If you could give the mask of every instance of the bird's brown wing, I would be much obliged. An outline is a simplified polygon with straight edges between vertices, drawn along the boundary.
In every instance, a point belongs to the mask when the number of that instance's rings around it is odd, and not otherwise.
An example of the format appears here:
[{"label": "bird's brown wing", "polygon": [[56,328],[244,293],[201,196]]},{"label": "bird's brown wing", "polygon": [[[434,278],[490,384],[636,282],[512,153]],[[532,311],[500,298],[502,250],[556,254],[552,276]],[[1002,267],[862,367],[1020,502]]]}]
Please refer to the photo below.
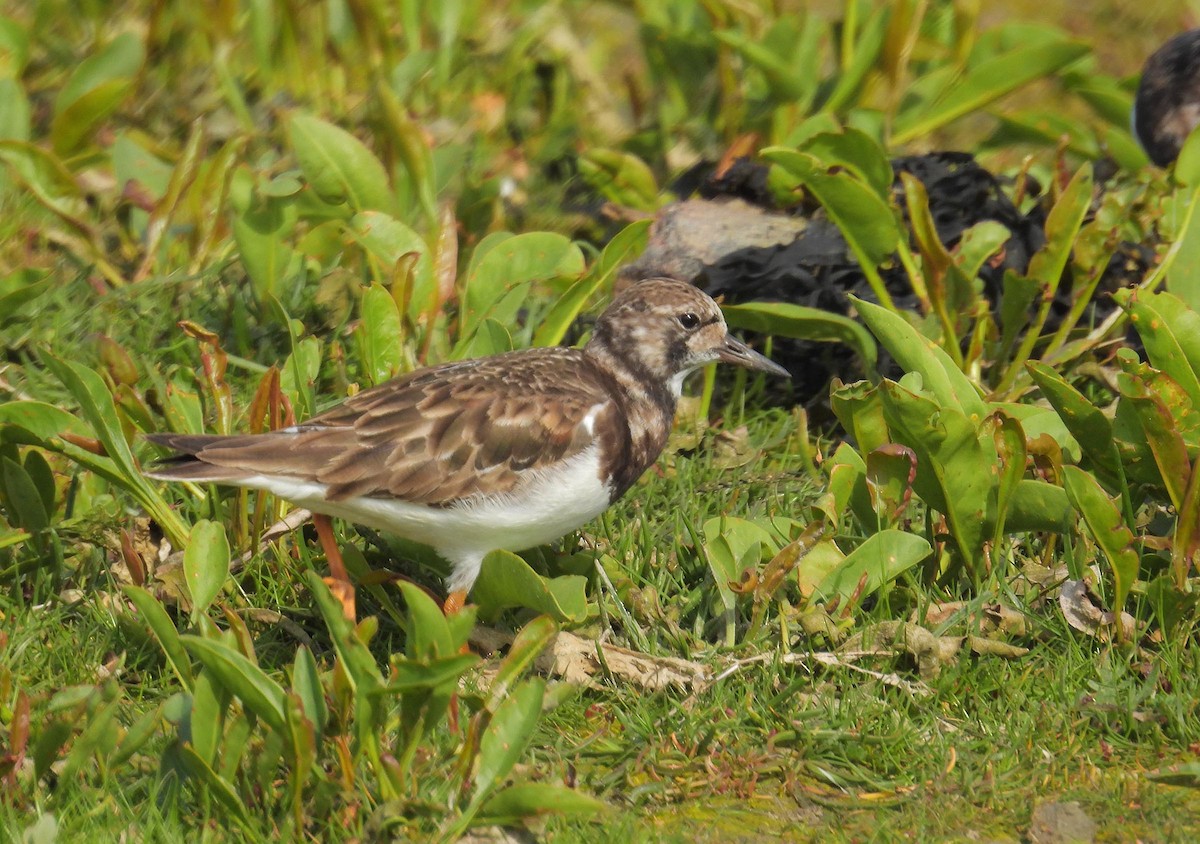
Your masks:
[{"label": "bird's brown wing", "polygon": [[149,474],[164,479],[212,481],[236,484],[254,475],[274,475],[329,485],[326,495],[331,500],[360,496],[387,496],[440,507],[475,495],[510,492],[519,484],[519,473],[571,457],[608,436],[607,451],[623,449],[616,406],[601,374],[578,350],[537,349],[424,369],[366,391],[292,429],[265,434],[224,437],[154,434],[150,440],[186,454],[156,467]]}]

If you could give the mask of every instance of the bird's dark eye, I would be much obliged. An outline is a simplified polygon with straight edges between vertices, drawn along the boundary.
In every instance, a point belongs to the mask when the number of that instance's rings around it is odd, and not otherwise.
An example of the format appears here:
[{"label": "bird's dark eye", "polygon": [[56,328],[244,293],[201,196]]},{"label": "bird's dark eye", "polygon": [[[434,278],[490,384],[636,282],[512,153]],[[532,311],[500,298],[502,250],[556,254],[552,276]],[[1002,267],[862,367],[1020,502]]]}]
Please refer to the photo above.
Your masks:
[{"label": "bird's dark eye", "polygon": [[681,326],[688,330],[694,329],[698,326],[700,321],[698,315],[688,312],[683,314],[679,315],[678,320]]}]

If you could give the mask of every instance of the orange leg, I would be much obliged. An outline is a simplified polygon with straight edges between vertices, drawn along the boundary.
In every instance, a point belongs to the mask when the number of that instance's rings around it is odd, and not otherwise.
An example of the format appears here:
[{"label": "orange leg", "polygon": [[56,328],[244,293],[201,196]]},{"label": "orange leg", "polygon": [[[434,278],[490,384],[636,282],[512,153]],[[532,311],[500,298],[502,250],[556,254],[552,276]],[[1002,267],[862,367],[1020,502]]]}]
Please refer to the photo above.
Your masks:
[{"label": "orange leg", "polygon": [[[465,604],[468,592],[461,590],[450,592],[442,607],[444,615],[449,616],[455,614],[461,610]],[[459,714],[458,697],[454,693],[449,701],[448,726],[452,732],[458,733]],[[469,653],[471,648],[465,643],[459,653]]]},{"label": "orange leg", "polygon": [[331,577],[323,579],[342,606],[345,617],[353,624],[356,620],[355,593],[334,535],[330,516],[314,513],[312,519],[328,561]]},{"label": "orange leg", "polygon": [[467,591],[454,591],[449,594],[444,603],[442,608],[445,616],[450,616],[460,611],[466,603]]}]

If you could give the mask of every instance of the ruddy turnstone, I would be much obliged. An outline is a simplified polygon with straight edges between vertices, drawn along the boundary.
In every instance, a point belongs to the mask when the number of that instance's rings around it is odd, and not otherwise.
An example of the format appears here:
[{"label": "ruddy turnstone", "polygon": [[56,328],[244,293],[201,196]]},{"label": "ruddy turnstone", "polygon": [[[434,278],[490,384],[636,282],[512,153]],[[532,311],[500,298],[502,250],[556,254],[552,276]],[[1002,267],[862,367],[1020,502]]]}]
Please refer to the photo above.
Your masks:
[{"label": "ruddy turnstone", "polygon": [[702,365],[718,360],[786,377],[788,372],[729,334],[720,309],[709,296],[686,282],[652,278],[623,290],[599,317],[584,349],[536,348],[420,369],[364,391],[301,424],[266,434],[221,436],[165,433],[148,435],[148,440],[177,452],[146,472],[152,478],[174,481],[211,482],[267,491],[311,510],[332,571],[330,582],[353,618],[353,591],[332,534],[329,517],[338,517],[429,545],[452,564],[445,607],[449,614],[462,606],[488,552],[498,549],[518,551],[553,541],[596,517],[623,494],[658,457],[667,440],[685,376]]}]

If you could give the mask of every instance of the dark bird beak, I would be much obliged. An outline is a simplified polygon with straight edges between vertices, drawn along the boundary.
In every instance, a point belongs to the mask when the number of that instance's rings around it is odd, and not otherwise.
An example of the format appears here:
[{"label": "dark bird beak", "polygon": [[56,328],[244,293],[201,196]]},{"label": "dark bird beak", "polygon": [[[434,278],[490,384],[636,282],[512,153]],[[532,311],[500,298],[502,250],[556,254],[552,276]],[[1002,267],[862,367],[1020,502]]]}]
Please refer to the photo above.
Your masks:
[{"label": "dark bird beak", "polygon": [[746,344],[731,336],[727,336],[724,347],[719,351],[718,356],[721,361],[741,366],[748,369],[760,371],[783,377],[791,377],[790,373],[785,369],[764,356],[750,349]]}]

